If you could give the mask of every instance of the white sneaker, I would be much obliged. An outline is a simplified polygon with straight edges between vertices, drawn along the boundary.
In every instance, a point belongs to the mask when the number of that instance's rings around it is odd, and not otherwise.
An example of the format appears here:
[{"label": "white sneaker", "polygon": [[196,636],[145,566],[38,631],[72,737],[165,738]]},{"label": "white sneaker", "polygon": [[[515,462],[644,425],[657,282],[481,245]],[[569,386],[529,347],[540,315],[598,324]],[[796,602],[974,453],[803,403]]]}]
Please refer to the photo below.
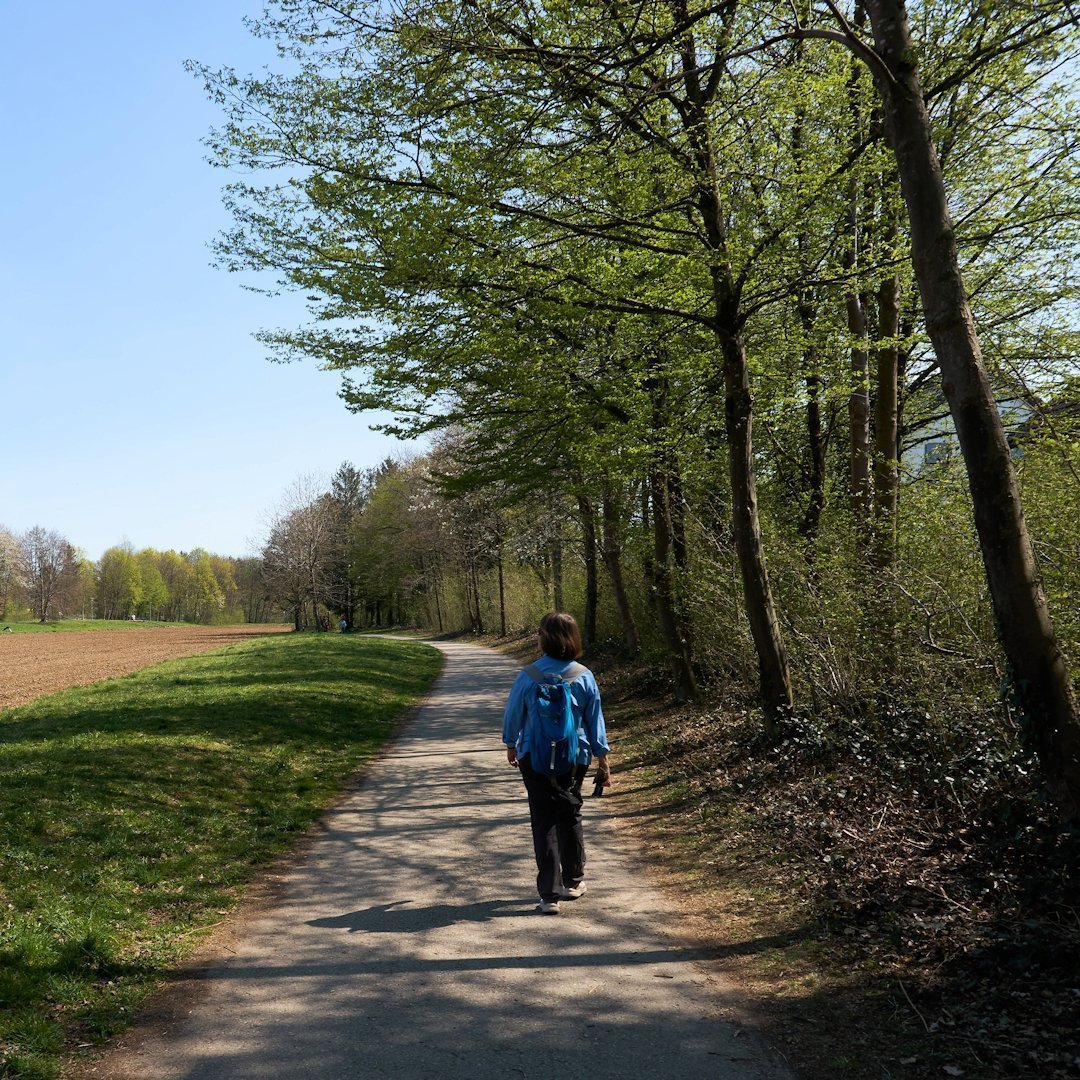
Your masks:
[{"label": "white sneaker", "polygon": [[560,910],[559,900],[554,900],[550,901],[541,899],[540,903],[536,906],[535,910],[541,914],[550,915],[557,915]]},{"label": "white sneaker", "polygon": [[583,881],[574,886],[560,888],[560,899],[574,900],[582,896],[587,890],[586,883]]}]

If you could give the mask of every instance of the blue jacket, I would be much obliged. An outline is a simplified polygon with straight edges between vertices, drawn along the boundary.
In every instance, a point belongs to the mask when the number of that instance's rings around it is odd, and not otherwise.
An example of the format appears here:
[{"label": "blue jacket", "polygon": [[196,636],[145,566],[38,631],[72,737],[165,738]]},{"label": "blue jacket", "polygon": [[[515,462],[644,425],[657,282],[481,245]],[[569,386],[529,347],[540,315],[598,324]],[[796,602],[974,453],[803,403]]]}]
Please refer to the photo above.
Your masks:
[{"label": "blue jacket", "polygon": [[[610,750],[607,739],[598,686],[592,672],[586,669],[571,683],[572,708],[579,725],[579,748],[584,750],[588,760],[595,755],[606,755]],[[508,747],[515,747],[519,757],[527,754],[532,727],[536,722],[536,698],[534,681],[523,669],[518,674],[512,686],[505,709],[503,725],[503,742]],[[561,673],[572,663],[544,655],[535,663],[543,673]]]}]

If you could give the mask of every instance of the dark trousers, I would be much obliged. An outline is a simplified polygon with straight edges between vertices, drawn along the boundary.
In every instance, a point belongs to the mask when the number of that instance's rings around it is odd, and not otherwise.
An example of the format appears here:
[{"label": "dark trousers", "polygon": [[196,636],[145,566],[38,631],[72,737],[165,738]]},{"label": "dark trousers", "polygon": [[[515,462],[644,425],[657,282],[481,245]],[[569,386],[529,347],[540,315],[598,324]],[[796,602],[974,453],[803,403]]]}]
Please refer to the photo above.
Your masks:
[{"label": "dark trousers", "polygon": [[584,878],[585,856],[581,818],[582,803],[581,786],[588,766],[579,766],[574,772],[561,776],[550,776],[534,772],[527,756],[518,761],[528,796],[534,851],[537,867],[537,890],[542,900],[558,899],[560,888],[577,885]]}]

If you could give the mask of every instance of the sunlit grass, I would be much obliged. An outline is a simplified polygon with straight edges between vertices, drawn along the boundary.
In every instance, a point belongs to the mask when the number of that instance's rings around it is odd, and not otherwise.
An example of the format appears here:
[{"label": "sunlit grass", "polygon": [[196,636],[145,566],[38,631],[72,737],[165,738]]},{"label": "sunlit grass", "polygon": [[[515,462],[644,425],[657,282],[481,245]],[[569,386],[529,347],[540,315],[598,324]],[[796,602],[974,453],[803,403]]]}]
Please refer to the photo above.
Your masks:
[{"label": "sunlit grass", "polygon": [[217,921],[236,901],[255,867],[287,848],[341,788],[348,775],[383,743],[401,712],[425,690],[441,666],[438,652],[424,645],[337,635],[285,635],[262,638],[42,699],[0,714],[0,1076],[42,1080],[57,1075],[59,1056],[74,1044],[102,1040],[127,1025],[134,1008],[166,968],[192,947],[198,929]]}]

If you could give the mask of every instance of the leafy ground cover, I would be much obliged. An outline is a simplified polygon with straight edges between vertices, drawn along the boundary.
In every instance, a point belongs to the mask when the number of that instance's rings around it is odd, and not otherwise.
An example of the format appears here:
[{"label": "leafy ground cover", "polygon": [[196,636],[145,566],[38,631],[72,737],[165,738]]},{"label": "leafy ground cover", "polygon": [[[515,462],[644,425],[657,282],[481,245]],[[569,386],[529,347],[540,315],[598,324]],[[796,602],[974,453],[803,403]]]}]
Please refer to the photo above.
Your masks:
[{"label": "leafy ground cover", "polygon": [[1046,1080],[1080,1076],[1080,882],[1077,877],[1080,837],[1055,827],[1032,786],[1002,763],[963,761],[964,732],[927,733],[911,717],[897,718],[892,739],[851,723],[843,740],[808,723],[777,747],[764,746],[752,703],[732,701],[698,710],[666,709],[642,700],[639,678],[611,674],[611,703],[626,784],[657,855],[680,876],[688,902],[729,948],[733,929],[742,946],[731,951],[731,963],[757,995],[755,1007],[797,1071],[816,1080],[949,1077],[988,1080],[1037,1076]]},{"label": "leafy ground cover", "polygon": [[192,948],[199,930],[211,925],[235,904],[256,867],[287,848],[341,789],[350,773],[380,748],[403,710],[426,689],[442,664],[438,652],[422,644],[302,633],[261,638],[48,697],[0,714],[0,1002],[0,1076],[32,1080],[54,1077],[62,1053],[106,1038],[127,1026],[133,1011],[167,969]]},{"label": "leafy ground cover", "polygon": [[[763,743],[759,715],[751,700],[714,690],[701,708],[674,708],[665,675],[599,650],[585,657],[600,679],[614,750],[613,812],[635,833],[667,887],[682,901],[694,934],[720,957],[742,991],[742,1002],[805,1080],[1064,1079],[1080,1073],[1080,836],[1055,826],[1027,761],[986,740],[986,725],[956,717],[947,729],[933,728],[926,714],[890,715],[880,727],[855,717],[800,717],[778,747]],[[523,662],[535,656],[532,636],[497,645]]]}]

